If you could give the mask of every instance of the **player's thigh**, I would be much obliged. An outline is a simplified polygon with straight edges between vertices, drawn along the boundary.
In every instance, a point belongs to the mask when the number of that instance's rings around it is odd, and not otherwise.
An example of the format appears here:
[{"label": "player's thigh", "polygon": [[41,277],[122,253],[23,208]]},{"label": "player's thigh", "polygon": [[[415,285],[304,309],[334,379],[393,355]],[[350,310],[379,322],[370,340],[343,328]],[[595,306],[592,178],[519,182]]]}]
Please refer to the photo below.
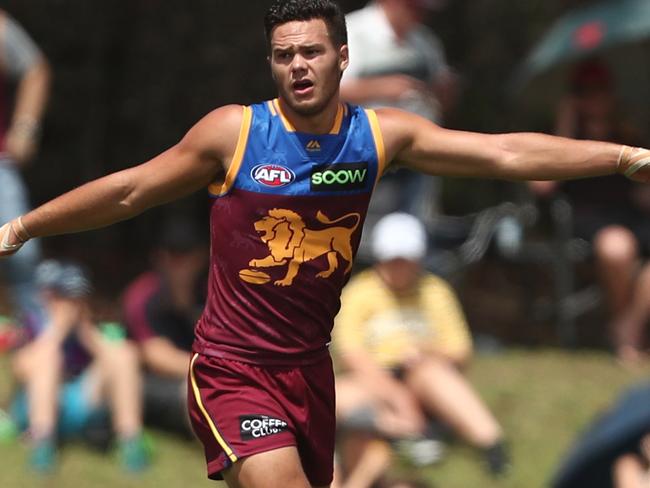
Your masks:
[{"label": "player's thigh", "polygon": [[230,488],[310,488],[311,486],[303,470],[300,458],[297,449],[293,446],[288,446],[252,455],[241,460],[222,472],[225,481]]}]

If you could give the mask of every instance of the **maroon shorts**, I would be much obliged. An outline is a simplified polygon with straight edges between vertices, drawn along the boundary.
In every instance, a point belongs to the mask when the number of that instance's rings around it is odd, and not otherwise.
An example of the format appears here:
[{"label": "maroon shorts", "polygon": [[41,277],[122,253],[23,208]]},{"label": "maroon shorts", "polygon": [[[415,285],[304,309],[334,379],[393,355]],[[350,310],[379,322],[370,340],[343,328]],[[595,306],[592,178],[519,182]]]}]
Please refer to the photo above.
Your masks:
[{"label": "maroon shorts", "polygon": [[220,472],[238,460],[251,455],[287,446],[296,446],[303,468],[310,483],[317,486],[330,484],[332,480],[335,431],[335,409],[334,380],[331,360],[328,356],[314,365],[285,367],[258,365],[194,354],[190,367],[188,393],[189,413],[194,430],[204,446],[209,479],[221,479]]}]

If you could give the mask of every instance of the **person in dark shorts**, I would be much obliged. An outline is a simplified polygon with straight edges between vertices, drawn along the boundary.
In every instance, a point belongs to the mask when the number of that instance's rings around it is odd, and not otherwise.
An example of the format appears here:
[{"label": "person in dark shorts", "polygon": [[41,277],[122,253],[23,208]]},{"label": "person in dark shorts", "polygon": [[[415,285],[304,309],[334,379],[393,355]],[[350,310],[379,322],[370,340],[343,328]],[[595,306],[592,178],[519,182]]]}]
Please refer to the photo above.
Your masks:
[{"label": "person in dark shorts", "polygon": [[195,325],[204,307],[207,276],[206,272],[208,255],[205,241],[196,224],[179,215],[168,219],[164,222],[159,243],[152,256],[152,269],[141,274],[126,288],[123,298],[123,317],[130,337],[136,342],[145,371],[144,380],[144,416],[146,424],[179,433],[187,437],[193,438],[187,410],[187,371],[190,360]]},{"label": "person in dark shorts", "polygon": [[349,278],[370,196],[378,179],[392,160],[428,174],[521,180],[587,177],[618,172],[643,181],[650,179],[650,151],[609,143],[566,139],[540,134],[482,134],[444,129],[416,115],[394,109],[367,110],[339,101],[339,82],[348,62],[345,22],[341,9],[331,0],[275,0],[265,17],[271,71],[279,94],[278,98],[249,106],[231,105],[218,108],[199,121],[179,143],[147,162],[85,184],[0,227],[0,256],[12,255],[30,238],[74,232],[105,226],[206,187],[214,199],[210,216],[211,242],[207,303],[195,330],[188,389],[189,410],[195,432],[204,445],[209,478],[223,477],[230,487],[259,488],[327,487],[332,481],[335,422],[333,372],[328,346],[342,288]]}]

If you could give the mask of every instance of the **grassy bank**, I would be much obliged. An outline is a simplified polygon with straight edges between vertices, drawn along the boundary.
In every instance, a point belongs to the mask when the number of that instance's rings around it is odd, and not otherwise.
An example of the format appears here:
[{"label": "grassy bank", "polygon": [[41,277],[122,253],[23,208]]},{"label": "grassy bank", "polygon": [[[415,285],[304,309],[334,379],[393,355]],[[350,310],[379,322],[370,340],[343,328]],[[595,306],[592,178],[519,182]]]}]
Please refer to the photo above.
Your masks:
[{"label": "grassy bank", "polygon": [[[531,488],[544,486],[579,431],[600,411],[607,407],[621,390],[636,382],[650,379],[650,369],[631,371],[622,369],[608,355],[598,352],[571,352],[552,350],[516,350],[476,358],[468,374],[503,425],[512,447],[514,464],[510,477],[496,482],[486,476],[474,451],[460,444],[450,446],[446,459],[442,463],[424,470],[421,474],[439,488],[496,487]],[[60,468],[49,478],[38,478],[25,470],[25,447],[19,443],[0,445],[0,486],[15,488],[32,487],[66,488],[75,486],[92,488],[125,487],[177,488],[218,486],[206,479],[201,447],[155,432],[151,432],[155,448],[155,463],[147,473],[137,477],[123,475],[116,460],[87,450],[83,445],[69,445],[61,452]],[[0,378],[0,401],[7,399],[8,383],[4,373]],[[6,362],[2,362],[2,371],[6,371]]]}]

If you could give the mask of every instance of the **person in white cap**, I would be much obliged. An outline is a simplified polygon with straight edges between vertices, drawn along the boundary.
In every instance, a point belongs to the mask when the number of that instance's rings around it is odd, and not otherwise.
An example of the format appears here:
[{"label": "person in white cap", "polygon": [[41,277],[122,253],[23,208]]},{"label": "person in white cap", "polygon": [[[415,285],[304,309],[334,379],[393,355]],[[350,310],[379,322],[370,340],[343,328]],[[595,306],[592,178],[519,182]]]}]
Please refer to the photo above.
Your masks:
[{"label": "person in white cap", "polygon": [[[488,469],[496,476],[507,470],[508,462],[501,428],[497,421],[459,370],[470,358],[472,347],[470,335],[462,310],[453,290],[444,280],[425,271],[421,263],[427,252],[427,236],[421,221],[406,213],[394,213],[381,218],[373,232],[371,242],[376,264],[353,278],[343,291],[341,311],[337,317],[333,343],[340,365],[348,375],[340,379],[337,395],[340,416],[357,415],[362,407],[368,413],[368,403],[375,406],[373,420],[378,431],[393,438],[427,438],[428,418],[437,419],[470,444],[484,450]],[[367,395],[359,394],[358,389],[365,391]]]}]

